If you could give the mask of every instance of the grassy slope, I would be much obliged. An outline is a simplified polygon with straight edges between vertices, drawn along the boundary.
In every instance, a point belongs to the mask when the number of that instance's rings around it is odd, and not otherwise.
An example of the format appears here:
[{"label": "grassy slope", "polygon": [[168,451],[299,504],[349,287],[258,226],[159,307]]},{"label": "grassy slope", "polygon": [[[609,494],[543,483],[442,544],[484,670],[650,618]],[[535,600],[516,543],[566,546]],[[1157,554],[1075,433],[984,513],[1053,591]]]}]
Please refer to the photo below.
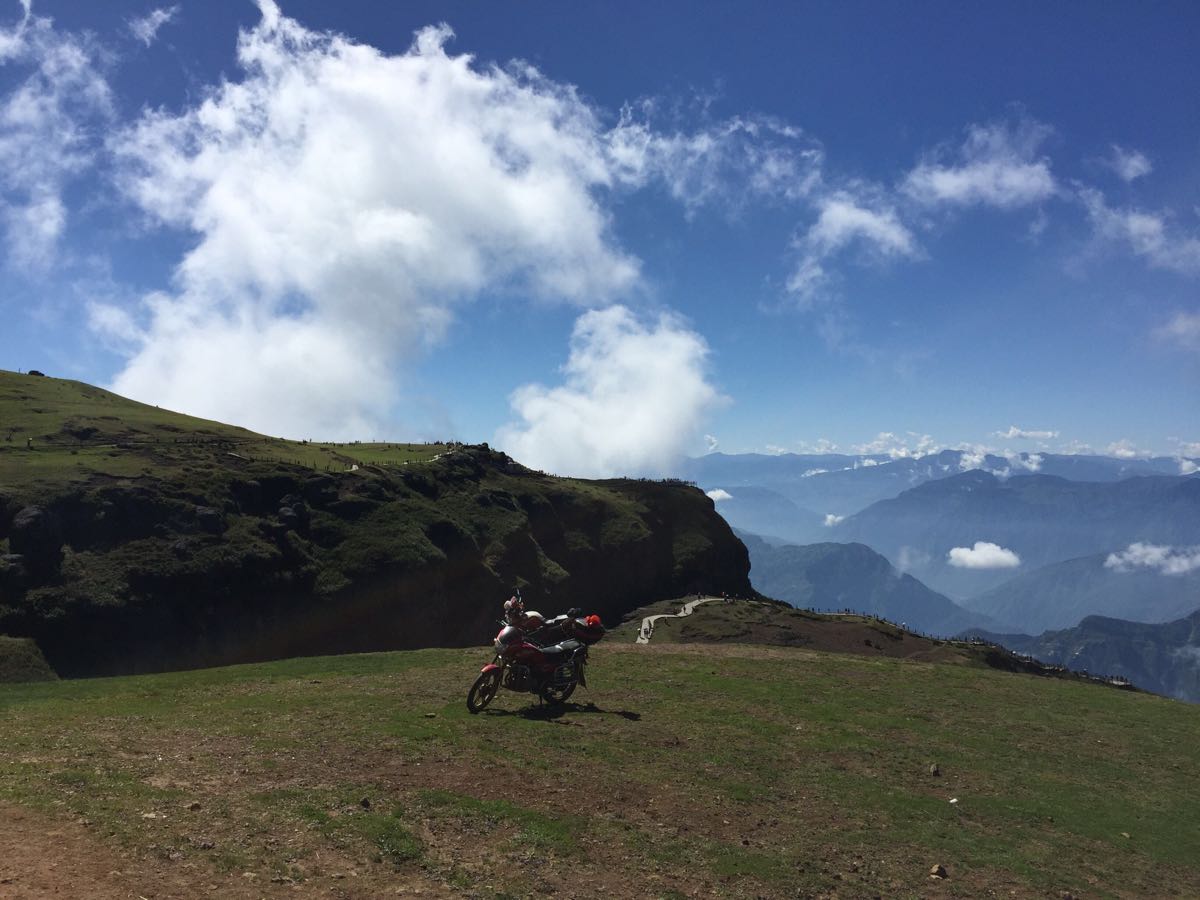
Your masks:
[{"label": "grassy slope", "polygon": [[0,370],[0,485],[19,487],[22,500],[36,502],[95,476],[136,477],[152,470],[157,478],[189,473],[197,462],[212,457],[214,449],[225,455],[231,451],[251,460],[295,464],[312,469],[339,471],[354,465],[397,464],[429,459],[446,449],[444,445],[310,443],[268,437],[237,427],[177,413],[133,401],[92,385],[65,379],[31,376]]},{"label": "grassy slope", "polygon": [[[403,883],[476,896],[520,895],[566,878],[576,896],[596,896],[604,889],[675,898],[699,889],[729,896],[983,896],[993,891],[1002,896],[1191,896],[1200,882],[1200,788],[1192,763],[1200,737],[1200,710],[1156,697],[967,667],[749,646],[633,646],[610,638],[594,650],[589,690],[559,718],[541,716],[520,696],[505,692],[483,716],[468,716],[462,696],[487,651],[440,650],[309,659],[169,675],[0,687],[0,801],[40,808],[59,819],[85,818],[97,839],[163,865],[193,865],[197,885],[255,871],[268,894],[267,874],[296,881],[287,896],[325,894],[348,869],[357,873],[356,896],[377,896]],[[934,863],[950,870],[946,882],[927,878]]]},{"label": "grassy slope", "polygon": [[1105,668],[1093,668],[1094,676],[1071,671],[1060,665],[1042,663],[1015,654],[994,642],[932,638],[876,617],[856,614],[821,614],[769,599],[737,600],[729,603],[709,602],[698,605],[688,617],[674,617],[682,609],[683,600],[660,601],[630,613],[622,623],[609,632],[615,640],[634,642],[644,617],[662,614],[674,616],[656,621],[652,634],[653,644],[715,644],[742,643],[771,646],[800,647],[810,650],[990,668],[1049,677],[1106,683]]}]

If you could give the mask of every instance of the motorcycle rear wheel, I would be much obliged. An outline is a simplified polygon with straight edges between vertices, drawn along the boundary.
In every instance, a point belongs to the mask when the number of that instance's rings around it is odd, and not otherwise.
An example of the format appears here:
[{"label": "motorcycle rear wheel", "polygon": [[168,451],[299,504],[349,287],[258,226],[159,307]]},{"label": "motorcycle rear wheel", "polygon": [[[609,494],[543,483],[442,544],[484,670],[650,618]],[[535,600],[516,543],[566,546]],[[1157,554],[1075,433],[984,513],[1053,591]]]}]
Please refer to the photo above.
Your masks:
[{"label": "motorcycle rear wheel", "polygon": [[574,679],[565,685],[555,685],[547,683],[542,688],[540,695],[543,701],[551,705],[558,705],[566,702],[573,693],[576,688],[578,682]]},{"label": "motorcycle rear wheel", "polygon": [[467,698],[467,707],[470,713],[475,714],[487,707],[497,694],[500,684],[500,670],[494,670],[480,674],[470,689]]}]

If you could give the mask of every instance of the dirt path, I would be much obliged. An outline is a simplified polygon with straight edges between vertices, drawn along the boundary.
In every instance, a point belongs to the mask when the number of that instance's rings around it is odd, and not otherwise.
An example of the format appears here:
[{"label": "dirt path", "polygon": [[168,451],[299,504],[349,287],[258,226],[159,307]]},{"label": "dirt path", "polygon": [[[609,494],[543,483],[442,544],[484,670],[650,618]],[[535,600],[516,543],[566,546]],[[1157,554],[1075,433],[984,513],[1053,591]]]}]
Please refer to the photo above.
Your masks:
[{"label": "dirt path", "polygon": [[649,616],[643,619],[636,641],[637,644],[648,644],[653,632],[655,622],[660,619],[685,617],[691,615],[695,608],[702,603],[713,602],[722,598],[710,597],[689,600],[678,614],[660,614]]}]

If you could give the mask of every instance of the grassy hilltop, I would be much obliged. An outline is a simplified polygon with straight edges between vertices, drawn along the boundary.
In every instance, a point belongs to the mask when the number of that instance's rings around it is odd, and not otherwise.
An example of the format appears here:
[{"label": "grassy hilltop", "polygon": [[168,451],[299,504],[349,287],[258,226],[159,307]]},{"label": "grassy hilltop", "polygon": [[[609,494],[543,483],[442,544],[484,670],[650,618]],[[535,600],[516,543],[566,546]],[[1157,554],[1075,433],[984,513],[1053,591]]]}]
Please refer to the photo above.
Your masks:
[{"label": "grassy hilltop", "polygon": [[[545,714],[530,697],[502,692],[491,709],[470,717],[462,700],[488,650],[432,650],[308,659],[193,672],[0,688],[0,843],[17,854],[0,856],[0,880],[30,894],[52,882],[64,895],[171,897],[565,896],[894,897],[1189,897],[1200,884],[1200,784],[1194,772],[1200,709],[1156,697],[969,666],[751,645],[635,645],[614,635],[594,648],[589,684],[560,714]],[[40,863],[51,840],[68,843],[74,867],[50,871]],[[929,878],[939,864],[948,878]]]},{"label": "grassy hilltop", "polygon": [[695,589],[749,592],[747,553],[701,491],[683,484],[620,479],[596,481],[553,478],[527,469],[485,446],[385,444],[340,445],[285,441],[139,404],[80,382],[0,372],[0,633],[35,638],[56,670],[63,675],[161,670],[308,654],[467,644],[488,638],[500,604],[519,583],[530,602],[551,611],[581,604],[613,619],[639,605]]}]

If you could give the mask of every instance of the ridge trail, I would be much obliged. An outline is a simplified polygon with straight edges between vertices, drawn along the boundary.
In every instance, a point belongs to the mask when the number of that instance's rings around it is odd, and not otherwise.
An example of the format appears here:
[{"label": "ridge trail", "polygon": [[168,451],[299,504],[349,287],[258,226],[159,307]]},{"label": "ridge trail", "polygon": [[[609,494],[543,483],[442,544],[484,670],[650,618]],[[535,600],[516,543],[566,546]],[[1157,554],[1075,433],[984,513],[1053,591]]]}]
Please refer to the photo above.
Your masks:
[{"label": "ridge trail", "polygon": [[712,602],[722,599],[718,597],[703,597],[686,602],[678,614],[658,614],[646,617],[642,621],[635,643],[640,644],[648,644],[653,632],[655,622],[660,619],[667,618],[679,618],[691,615],[695,608],[702,603]]}]

